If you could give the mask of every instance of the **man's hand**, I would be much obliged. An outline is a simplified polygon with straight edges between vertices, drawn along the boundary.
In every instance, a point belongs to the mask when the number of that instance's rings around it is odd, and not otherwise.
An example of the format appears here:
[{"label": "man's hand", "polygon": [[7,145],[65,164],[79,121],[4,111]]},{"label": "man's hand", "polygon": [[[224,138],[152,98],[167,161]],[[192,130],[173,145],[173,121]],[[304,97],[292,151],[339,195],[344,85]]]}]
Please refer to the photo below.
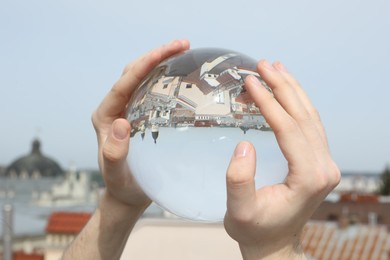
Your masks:
[{"label": "man's hand", "polygon": [[86,226],[65,252],[62,259],[104,259],[111,260],[120,258],[128,237],[139,217],[151,202],[136,183],[130,171],[126,160],[129,147],[130,125],[124,117],[126,108],[133,91],[148,73],[158,64],[165,59],[173,55],[189,49],[189,42],[185,40],[179,41],[177,40],[154,50],[126,66],[121,77],[114,85],[92,116],[92,121],[97,135],[98,145],[98,155],[99,165],[106,185],[106,189],[99,202],[99,206]]},{"label": "man's hand", "polygon": [[189,48],[189,42],[184,40],[182,41],[174,41],[148,53],[134,62],[126,66],[120,79],[114,85],[92,116],[92,121],[97,135],[99,164],[107,189],[107,193],[118,201],[129,206],[144,208],[150,204],[150,200],[138,186],[130,172],[128,166],[126,159],[128,154],[130,133],[130,125],[124,117],[127,104],[134,90],[143,79],[155,66],[168,57],[181,52]]},{"label": "man's hand", "polygon": [[258,72],[273,91],[273,96],[254,76],[248,76],[245,81],[247,89],[274,132],[281,150],[288,163],[289,171],[284,183],[263,187],[256,191],[254,180],[256,159],[254,146],[247,142],[241,142],[236,148],[227,172],[227,211],[224,222],[226,229],[230,236],[238,242],[244,259],[298,259],[305,258],[300,248],[300,237],[303,227],[312,214],[327,195],[338,183],[341,176],[338,168],[331,158],[324,129],[317,112],[298,83],[287,71],[281,63],[269,64],[266,60],[258,63]]}]

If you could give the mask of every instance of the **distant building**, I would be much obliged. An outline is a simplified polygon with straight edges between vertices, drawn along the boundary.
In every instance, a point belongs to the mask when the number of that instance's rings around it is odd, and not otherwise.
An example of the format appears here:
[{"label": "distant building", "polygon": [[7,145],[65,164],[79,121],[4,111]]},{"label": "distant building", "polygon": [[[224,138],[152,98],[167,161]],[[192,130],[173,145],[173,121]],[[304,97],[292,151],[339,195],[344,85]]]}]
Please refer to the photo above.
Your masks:
[{"label": "distant building", "polygon": [[[13,260],[38,260],[42,259],[43,260],[45,244],[45,237],[42,235],[36,236],[23,236],[15,237],[12,242],[13,254]],[[2,260],[3,248],[3,242],[0,238],[0,260]]]},{"label": "distant building", "polygon": [[54,160],[44,155],[41,151],[41,144],[38,139],[34,139],[32,143],[32,148],[30,153],[17,159],[10,164],[3,172],[3,176],[12,178],[27,179],[38,179],[44,177],[55,177],[62,176],[64,172],[58,163]]},{"label": "distant building", "polygon": [[6,171],[6,167],[0,165],[0,176],[4,176]]},{"label": "distant building", "polygon": [[317,220],[339,221],[342,218],[347,219],[351,222],[356,222],[364,224],[378,224],[387,226],[390,230],[390,196],[379,196],[378,193],[380,185],[380,175],[373,173],[343,173],[339,184],[327,198],[321,204],[312,217],[312,219]]},{"label": "distant building", "polygon": [[342,173],[341,180],[338,186],[334,190],[334,192],[344,193],[347,192],[352,192],[364,194],[365,193],[375,193],[379,191],[380,183],[380,174],[372,173]]},{"label": "distant building", "polygon": [[91,178],[90,173],[82,171],[77,171],[74,169],[70,169],[66,174],[64,179],[61,182],[53,184],[53,185],[49,191],[44,191],[40,192],[35,190],[32,194],[32,204],[43,207],[59,207],[80,205],[91,204],[96,204],[98,199],[99,188],[97,183],[91,183],[90,178]]},{"label": "distant building", "polygon": [[38,251],[38,252],[27,253],[23,252],[15,252],[14,251],[12,260],[45,260],[44,255],[43,253]]},{"label": "distant building", "polygon": [[311,221],[305,226],[302,238],[302,247],[308,259],[328,259],[333,260],[356,259],[389,259],[390,255],[390,233],[387,231],[386,226],[380,225],[355,224],[347,225],[340,225],[339,223],[318,221]]},{"label": "distant building", "polygon": [[385,197],[372,194],[345,193],[338,195],[338,199],[331,201],[328,200],[321,203],[321,204],[315,212],[312,217],[313,220],[318,220],[335,221],[346,220],[350,223],[356,223],[376,225],[385,225],[390,229],[390,197]]},{"label": "distant building", "polygon": [[91,213],[77,212],[53,212],[49,217],[48,222],[46,228],[46,237],[45,260],[55,260],[60,259],[65,249],[73,240],[77,235],[83,228],[89,220],[91,216]]},{"label": "distant building", "polygon": [[[52,210],[71,211],[76,211],[80,210],[92,212],[96,207],[99,189],[98,184],[90,177],[96,176],[99,171],[77,171],[73,168],[65,172],[56,161],[44,155],[41,151],[41,142],[37,139],[33,139],[31,152],[14,160],[9,166],[0,168],[0,205],[7,203],[14,205],[14,229],[12,242],[13,260],[32,259],[48,259],[45,255],[47,245],[47,241],[51,241],[45,233],[46,219],[50,215]],[[0,252],[2,252],[4,239],[0,236]],[[5,230],[0,224],[0,235]],[[53,251],[54,247],[52,243],[49,252]],[[56,241],[56,236],[54,233],[52,241]],[[3,218],[0,214],[0,220]]]}]

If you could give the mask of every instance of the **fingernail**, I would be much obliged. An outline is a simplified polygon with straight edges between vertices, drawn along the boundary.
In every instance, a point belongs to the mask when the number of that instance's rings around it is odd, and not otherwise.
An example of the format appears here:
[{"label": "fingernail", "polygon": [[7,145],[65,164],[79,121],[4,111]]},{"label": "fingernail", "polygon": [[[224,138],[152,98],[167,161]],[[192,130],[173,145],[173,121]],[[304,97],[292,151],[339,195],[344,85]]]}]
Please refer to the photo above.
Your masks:
[{"label": "fingernail", "polygon": [[234,157],[237,158],[246,157],[248,154],[251,147],[250,143],[246,142],[240,142],[236,147],[234,153]]},{"label": "fingernail", "polygon": [[245,78],[252,82],[252,84],[260,86],[258,85],[261,85],[261,83],[258,79],[258,78],[252,75],[249,75]]},{"label": "fingernail", "polygon": [[269,70],[275,71],[274,70],[276,69],[266,60],[262,60],[261,63],[264,67],[265,68]]},{"label": "fingernail", "polygon": [[114,137],[120,140],[123,140],[129,135],[128,130],[126,127],[121,126],[120,122],[115,121],[113,125],[113,133]]}]

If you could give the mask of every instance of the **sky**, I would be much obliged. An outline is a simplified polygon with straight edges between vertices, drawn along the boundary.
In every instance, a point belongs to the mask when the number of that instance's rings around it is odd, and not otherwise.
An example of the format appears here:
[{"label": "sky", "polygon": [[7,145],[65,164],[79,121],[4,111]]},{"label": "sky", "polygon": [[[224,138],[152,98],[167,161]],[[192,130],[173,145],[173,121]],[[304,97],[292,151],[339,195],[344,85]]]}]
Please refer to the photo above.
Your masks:
[{"label": "sky", "polygon": [[18,157],[30,152],[32,140],[37,136],[41,140],[43,153],[58,161],[65,170],[73,165],[79,168],[97,168],[97,144],[90,118],[92,113],[120,75],[125,65],[151,49],[174,39],[190,39],[192,48],[209,47],[218,47],[242,52],[256,59],[281,60],[300,82],[319,111],[327,131],[332,155],[342,171],[367,172],[381,172],[390,162],[390,85],[387,78],[390,74],[390,15],[390,2],[386,0],[333,0],[323,1],[301,0],[250,0],[241,2],[233,1],[187,1],[169,0],[165,1],[85,0],[34,0],[0,0],[0,165],[6,166]]}]

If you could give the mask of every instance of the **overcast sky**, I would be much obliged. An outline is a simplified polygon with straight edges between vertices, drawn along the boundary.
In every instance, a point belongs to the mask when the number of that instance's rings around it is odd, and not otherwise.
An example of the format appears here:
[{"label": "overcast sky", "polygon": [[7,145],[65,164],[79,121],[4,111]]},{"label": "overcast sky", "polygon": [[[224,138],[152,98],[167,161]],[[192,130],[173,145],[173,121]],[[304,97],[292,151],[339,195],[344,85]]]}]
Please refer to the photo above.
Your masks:
[{"label": "overcast sky", "polygon": [[31,140],[38,135],[42,143],[43,152],[58,161],[66,169],[73,163],[79,168],[97,168],[96,141],[90,118],[92,112],[119,76],[127,63],[150,49],[176,38],[186,38],[190,40],[193,48],[206,47],[219,47],[239,51],[258,59],[281,60],[300,81],[320,112],[328,133],[332,154],[343,171],[382,171],[390,161],[390,86],[388,78],[390,74],[390,2],[386,0],[334,0],[322,1],[302,0],[198,1],[172,1],[78,0],[37,0],[33,1],[9,0],[0,0],[0,165],[9,165],[15,158],[30,152]]}]

